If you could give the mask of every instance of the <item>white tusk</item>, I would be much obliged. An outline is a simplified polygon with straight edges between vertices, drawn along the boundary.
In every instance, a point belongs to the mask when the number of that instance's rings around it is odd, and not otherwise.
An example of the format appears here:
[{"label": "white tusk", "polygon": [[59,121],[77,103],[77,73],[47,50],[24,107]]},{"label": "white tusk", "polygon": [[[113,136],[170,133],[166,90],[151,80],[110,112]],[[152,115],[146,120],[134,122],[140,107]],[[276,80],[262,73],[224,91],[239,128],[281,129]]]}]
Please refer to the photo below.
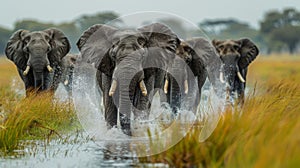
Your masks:
[{"label": "white tusk", "polygon": [[143,80],[141,80],[139,84],[140,88],[142,92],[143,96],[147,96],[147,90],[145,84]]},{"label": "white tusk", "polygon": [[69,84],[69,81],[67,80],[65,80],[64,83],[65,86]]},{"label": "white tusk", "polygon": [[219,76],[221,83],[225,83],[224,78],[224,73],[222,72],[220,72],[220,78]]},{"label": "white tusk", "polygon": [[186,79],[184,82],[184,93],[187,94],[189,89],[188,86],[188,81]]},{"label": "white tusk", "polygon": [[109,91],[109,96],[112,96],[115,92],[117,85],[117,81],[115,80],[113,80],[111,86],[110,90]]},{"label": "white tusk", "polygon": [[28,64],[24,72],[23,73],[24,77],[25,76],[29,73],[30,67]]},{"label": "white tusk", "polygon": [[47,65],[47,68],[49,72],[53,72],[53,70],[51,66],[49,65]]},{"label": "white tusk", "polygon": [[242,83],[245,83],[245,79],[244,79],[239,71],[238,70],[237,75],[238,77]]},{"label": "white tusk", "polygon": [[169,82],[166,78],[164,86],[164,93],[167,94],[168,92],[168,88]]}]

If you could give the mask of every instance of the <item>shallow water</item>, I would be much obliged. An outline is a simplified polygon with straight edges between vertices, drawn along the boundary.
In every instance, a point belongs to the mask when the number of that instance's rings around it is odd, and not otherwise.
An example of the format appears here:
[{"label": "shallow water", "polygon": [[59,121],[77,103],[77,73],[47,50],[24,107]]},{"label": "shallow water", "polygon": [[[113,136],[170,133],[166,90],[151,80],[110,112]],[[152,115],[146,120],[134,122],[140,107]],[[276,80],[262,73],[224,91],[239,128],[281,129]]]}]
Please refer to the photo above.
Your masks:
[{"label": "shallow water", "polygon": [[[110,151],[106,150],[105,142],[103,142],[103,146],[100,146],[91,140],[88,141],[81,138],[80,142],[73,144],[68,143],[64,144],[55,141],[51,141],[46,148],[42,145],[44,143],[35,142],[37,146],[32,147],[32,146],[27,147],[24,151],[20,151],[19,155],[14,155],[14,157],[8,157],[0,159],[0,167],[3,168],[7,167],[11,168],[18,167],[36,167],[38,168],[43,167],[47,167],[51,168],[56,167],[84,167],[88,168],[97,167],[129,167],[134,166],[138,164],[137,158],[128,158],[112,155]],[[28,149],[31,147],[33,149]],[[121,147],[118,148],[121,150]]]}]

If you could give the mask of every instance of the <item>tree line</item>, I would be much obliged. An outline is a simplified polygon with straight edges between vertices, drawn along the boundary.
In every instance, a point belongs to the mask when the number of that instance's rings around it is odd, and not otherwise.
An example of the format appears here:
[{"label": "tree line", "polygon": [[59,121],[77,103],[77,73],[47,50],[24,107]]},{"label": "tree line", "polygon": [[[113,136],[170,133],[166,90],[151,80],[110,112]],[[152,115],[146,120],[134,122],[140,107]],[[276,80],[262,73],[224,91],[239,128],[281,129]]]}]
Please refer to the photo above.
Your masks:
[{"label": "tree line", "polygon": [[[160,21],[170,26],[182,38],[186,38],[199,35],[204,33],[211,39],[238,39],[244,37],[249,37],[259,46],[262,53],[266,54],[288,52],[291,54],[300,53],[300,12],[293,8],[288,8],[281,10],[271,10],[265,13],[262,20],[259,23],[259,28],[253,28],[248,23],[234,19],[208,19],[203,21],[198,24],[199,29],[195,30],[189,30],[183,26],[183,23],[179,20],[171,18],[161,19]],[[77,48],[75,44],[81,33],[89,27],[95,24],[103,24],[109,22],[116,25],[122,23],[122,20],[118,19],[119,15],[113,12],[101,12],[94,15],[84,15],[72,21],[59,24],[47,23],[41,22],[34,20],[23,20],[15,22],[13,30],[11,30],[0,27],[0,54],[4,53],[4,49],[7,41],[13,32],[19,29],[26,29],[32,31],[45,29],[51,27],[55,27],[62,30],[67,36],[72,44],[72,48],[71,52],[78,52]]]}]

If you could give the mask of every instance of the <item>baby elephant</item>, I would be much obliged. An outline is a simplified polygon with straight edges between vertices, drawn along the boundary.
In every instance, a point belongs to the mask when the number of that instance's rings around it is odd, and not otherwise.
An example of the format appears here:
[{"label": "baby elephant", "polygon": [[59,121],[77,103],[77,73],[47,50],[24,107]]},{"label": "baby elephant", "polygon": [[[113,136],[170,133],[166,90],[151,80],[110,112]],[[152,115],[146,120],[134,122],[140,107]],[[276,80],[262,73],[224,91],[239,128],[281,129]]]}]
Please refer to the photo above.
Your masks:
[{"label": "baby elephant", "polygon": [[259,53],[259,50],[255,44],[250,40],[245,38],[246,39],[234,40],[213,40],[212,43],[216,50],[220,58],[222,63],[220,73],[220,81],[226,85],[226,99],[232,102],[236,96],[234,95],[237,94],[237,103],[244,104],[244,99],[246,83],[246,77],[249,64],[256,58]]}]

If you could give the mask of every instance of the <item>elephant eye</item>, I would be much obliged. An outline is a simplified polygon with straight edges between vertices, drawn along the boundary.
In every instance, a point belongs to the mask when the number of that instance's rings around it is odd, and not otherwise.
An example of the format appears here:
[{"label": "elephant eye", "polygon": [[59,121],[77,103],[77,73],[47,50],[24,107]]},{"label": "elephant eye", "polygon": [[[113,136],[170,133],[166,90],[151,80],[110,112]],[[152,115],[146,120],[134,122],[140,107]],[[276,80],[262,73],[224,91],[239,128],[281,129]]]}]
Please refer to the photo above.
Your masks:
[{"label": "elephant eye", "polygon": [[30,39],[29,35],[28,37],[25,37],[24,42],[25,43],[27,44],[30,40]]},{"label": "elephant eye", "polygon": [[49,44],[50,41],[50,37],[46,36],[45,39]]},{"label": "elephant eye", "polygon": [[241,46],[235,45],[233,46],[234,50],[239,51],[240,47]]},{"label": "elephant eye", "polygon": [[190,54],[192,50],[191,49],[190,47],[184,47],[184,51],[185,51]]},{"label": "elephant eye", "polygon": [[224,48],[224,45],[220,45],[217,47],[221,50],[225,49]]}]

